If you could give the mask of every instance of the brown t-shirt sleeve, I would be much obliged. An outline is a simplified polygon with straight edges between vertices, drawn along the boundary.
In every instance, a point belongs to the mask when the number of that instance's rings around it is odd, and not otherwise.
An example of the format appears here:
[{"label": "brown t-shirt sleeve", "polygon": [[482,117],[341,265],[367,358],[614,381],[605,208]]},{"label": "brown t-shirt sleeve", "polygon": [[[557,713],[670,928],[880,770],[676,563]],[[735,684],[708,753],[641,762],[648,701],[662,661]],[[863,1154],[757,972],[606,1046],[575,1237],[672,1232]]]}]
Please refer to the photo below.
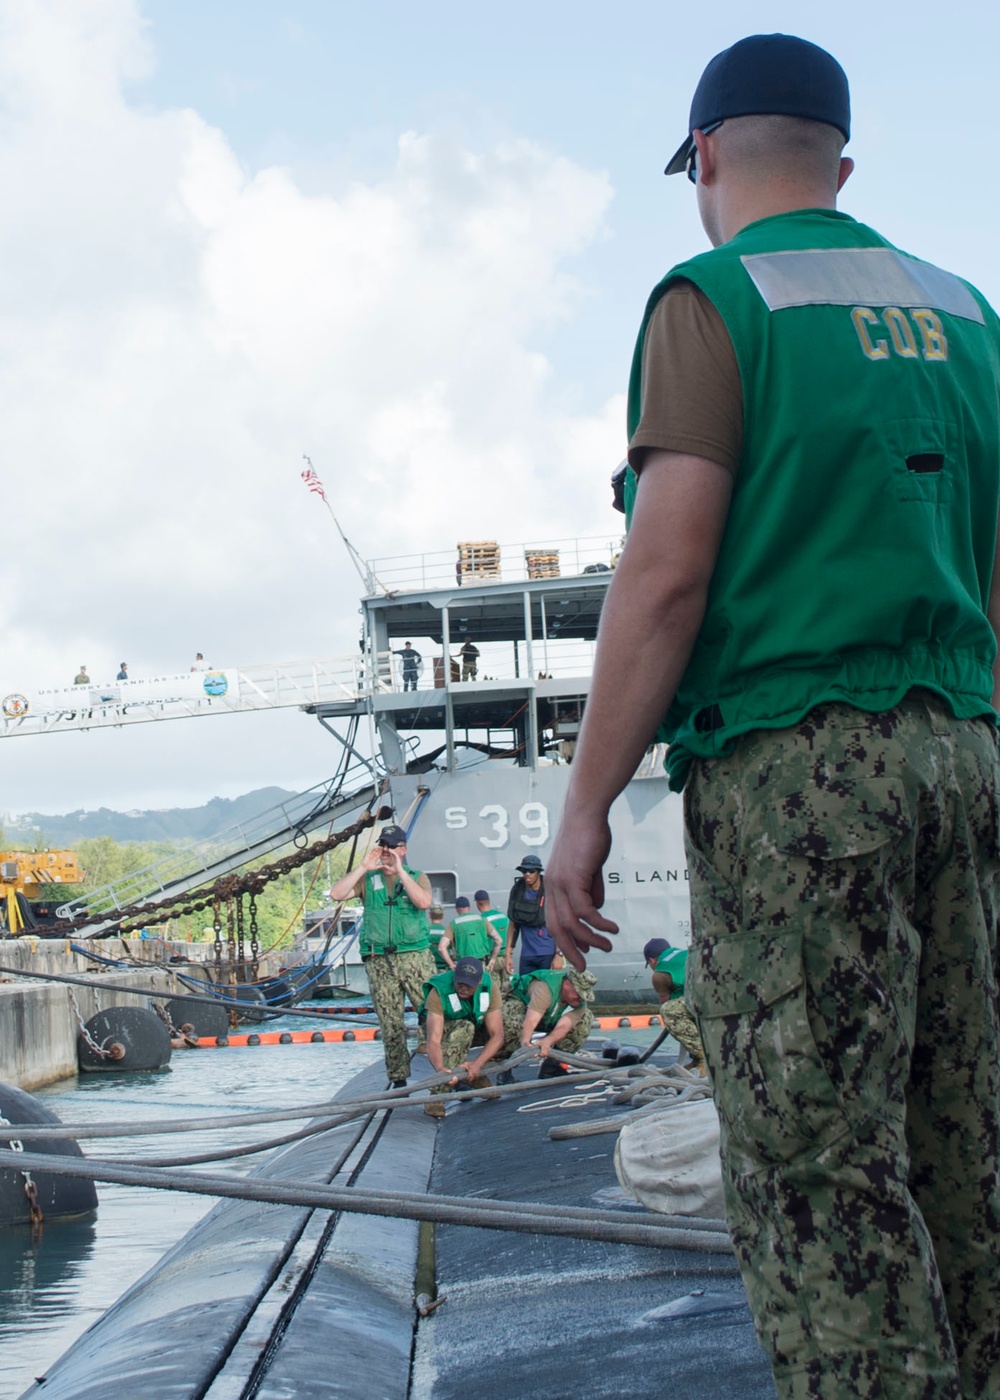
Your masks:
[{"label": "brown t-shirt sleeve", "polygon": [[551,993],[545,982],[537,978],[530,984],[529,995],[529,1008],[543,1015],[548,1011],[551,1005]]},{"label": "brown t-shirt sleeve", "polygon": [[497,1010],[501,1010],[501,1000],[499,987],[496,979],[492,979],[489,1007],[489,1011]]},{"label": "brown t-shirt sleeve", "polygon": [[436,988],[431,988],[427,996],[425,1007],[426,1011],[443,1017],[444,1014],[443,1007],[439,993]]},{"label": "brown t-shirt sleeve", "polygon": [[743,452],[743,390],[737,361],[729,332],[712,302],[692,283],[681,280],[671,286],[655,307],[647,328],[643,354],[641,419],[629,443],[628,459],[635,472],[640,472],[646,451],[654,449],[684,453],[713,460],[735,474]]}]

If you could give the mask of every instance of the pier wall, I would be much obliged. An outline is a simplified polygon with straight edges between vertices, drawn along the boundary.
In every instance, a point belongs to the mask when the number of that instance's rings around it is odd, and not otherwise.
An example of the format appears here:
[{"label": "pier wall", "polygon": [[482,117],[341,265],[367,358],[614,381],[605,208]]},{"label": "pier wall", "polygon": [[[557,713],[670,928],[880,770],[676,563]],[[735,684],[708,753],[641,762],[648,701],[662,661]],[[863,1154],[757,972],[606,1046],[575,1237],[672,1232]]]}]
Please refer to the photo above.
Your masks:
[{"label": "pier wall", "polygon": [[[185,990],[169,970],[158,968],[112,968],[96,973],[94,962],[72,951],[66,941],[38,939],[26,935],[17,939],[0,939],[0,967],[57,975],[88,976],[93,985],[86,987],[45,982],[9,980],[9,973],[0,972],[0,1081],[29,1091],[77,1073],[77,1039],[81,1025],[76,1012],[83,1021],[112,1006],[142,1004],[134,994],[108,991],[101,986],[102,980],[172,993]],[[124,952],[118,940],[101,940],[101,955],[114,958]]]}]

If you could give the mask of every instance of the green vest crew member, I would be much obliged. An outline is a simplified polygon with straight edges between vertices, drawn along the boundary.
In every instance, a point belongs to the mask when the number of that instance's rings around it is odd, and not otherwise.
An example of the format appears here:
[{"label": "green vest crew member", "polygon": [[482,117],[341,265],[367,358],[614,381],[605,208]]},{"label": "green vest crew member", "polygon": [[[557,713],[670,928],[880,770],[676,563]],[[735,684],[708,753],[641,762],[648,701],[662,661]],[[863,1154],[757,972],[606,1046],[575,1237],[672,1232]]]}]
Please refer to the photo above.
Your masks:
[{"label": "green vest crew member", "polygon": [[405,1035],[405,997],[415,1009],[421,1004],[424,982],[435,973],[435,964],[431,953],[427,911],[433,900],[428,877],[406,863],[406,832],[395,824],[382,828],[376,843],[358,866],[334,883],[329,895],[337,903],[359,894],[365,906],[359,945],[368,978],[373,1006],[380,1023],[387,1074],[392,1087],[404,1086],[411,1069]]},{"label": "green vest crew member", "polygon": [[489,892],[481,888],[475,892],[474,898],[477,909],[482,917],[494,927],[500,939],[502,954],[506,947],[507,935],[509,920],[505,914],[492,906]]},{"label": "green vest crew member", "polygon": [[[513,976],[503,1003],[505,1040],[503,1053],[510,1056],[517,1048],[531,1046],[545,1062],[540,1077],[560,1071],[546,1060],[556,1045],[562,1045],[567,1052],[574,1053],[583,1046],[593,1027],[593,1016],[587,1003],[593,1001],[597,977],[589,971],[537,969],[532,972]],[[539,1029],[546,1033],[541,1041],[533,1042],[532,1037]]]},{"label": "green vest crew member", "polygon": [[428,909],[430,947],[437,971],[449,971],[449,965],[441,953],[440,948],[440,943],[446,931],[443,919],[443,906],[435,904]]},{"label": "green vest crew member", "polygon": [[643,954],[647,967],[651,970],[653,988],[661,1003],[660,1014],[664,1027],[690,1055],[690,1068],[700,1073],[705,1073],[704,1053],[696,1023],[684,997],[684,984],[689,950],[672,947],[666,939],[650,939],[644,947]]},{"label": "green vest crew member", "polygon": [[478,913],[472,913],[468,897],[460,896],[455,900],[455,916],[440,941],[440,951],[448,966],[453,966],[456,959],[467,957],[480,958],[491,970],[501,947],[499,935],[490,923]]},{"label": "green vest crew member", "polygon": [[719,1115],[727,1218],[760,1340],[771,1356],[777,1397],[1000,1397],[1000,1049],[996,974],[1000,895],[998,708],[1000,613],[1000,320],[983,296],[965,280],[902,251],[836,206],[854,163],[842,153],[852,127],[847,76],[828,52],[791,35],[746,37],[711,59],[695,89],[686,134],[666,173],[688,172],[711,249],[676,265],[652,293],[639,331],[629,388],[628,539],[605,599],[591,684],[547,877],[549,926],[576,966],[616,928],[600,911],[611,809],[661,725],[671,786],[683,792],[693,934],[684,995],[696,1018]]},{"label": "green vest crew member", "polygon": [[[464,957],[458,960],[453,971],[429,977],[422,988],[421,1015],[424,1020],[427,1057],[436,1073],[444,1073],[446,1066],[465,1073],[470,1088],[490,1088],[489,1081],[482,1073],[484,1065],[493,1059],[504,1043],[504,1029],[499,992],[478,958]],[[481,1052],[473,1058],[470,1052],[476,1028],[485,1025],[488,1038]],[[425,1106],[425,1113],[433,1117],[444,1117],[445,1104],[433,1101]],[[434,1090],[437,1095],[459,1084],[458,1074],[447,1083]]]}]

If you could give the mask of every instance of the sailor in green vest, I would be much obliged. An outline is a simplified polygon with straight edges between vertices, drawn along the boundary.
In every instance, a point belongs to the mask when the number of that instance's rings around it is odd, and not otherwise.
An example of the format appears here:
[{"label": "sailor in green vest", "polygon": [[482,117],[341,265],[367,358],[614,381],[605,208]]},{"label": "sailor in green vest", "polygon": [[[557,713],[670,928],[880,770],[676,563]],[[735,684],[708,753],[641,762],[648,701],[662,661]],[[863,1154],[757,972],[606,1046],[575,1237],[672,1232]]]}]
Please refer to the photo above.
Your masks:
[{"label": "sailor in green vest", "polygon": [[[427,1057],[436,1073],[455,1067],[465,1075],[468,1087],[489,1089],[491,1083],[482,1073],[483,1068],[500,1050],[504,1041],[504,1029],[499,992],[479,958],[465,956],[458,959],[453,970],[433,976],[424,984],[419,1015],[424,1026]],[[484,1026],[488,1038],[481,1052],[473,1058],[470,1053],[476,1030]],[[433,1117],[444,1117],[445,1105],[438,1100],[426,1104],[424,1112]],[[438,1095],[460,1084],[457,1074],[451,1081],[432,1092]]]},{"label": "sailor in green vest", "polygon": [[666,939],[656,938],[648,940],[643,949],[643,956],[647,966],[651,970],[653,987],[661,1003],[660,1014],[664,1026],[690,1056],[689,1068],[704,1073],[704,1057],[697,1026],[684,998],[685,973],[688,956],[688,950],[672,947]]},{"label": "sailor in green vest", "polygon": [[495,964],[502,958],[502,948],[499,935],[492,925],[477,912],[473,914],[469,898],[460,895],[456,900],[454,917],[440,938],[439,952],[449,968],[453,968],[457,959],[471,957],[480,959],[492,977],[496,980]]},{"label": "sailor in green vest", "polygon": [[411,1068],[405,1033],[405,997],[415,1009],[422,1003],[424,984],[435,972],[426,912],[433,901],[428,877],[406,863],[406,832],[395,824],[382,828],[376,843],[357,867],[336,881],[329,892],[335,903],[360,893],[365,911],[358,944],[368,977],[373,1007],[379,1019],[388,1080],[393,1087],[404,1087]]},{"label": "sailor in green vest", "polygon": [[500,984],[501,995],[505,995],[509,982],[506,953],[509,919],[504,913],[493,906],[489,892],[484,889],[478,889],[474,895],[475,904],[480,916],[493,927],[500,940],[500,950],[491,972]]},{"label": "sailor in green vest", "polygon": [[449,971],[449,965],[443,956],[440,949],[440,943],[446,931],[443,906],[439,904],[432,904],[428,909],[430,947],[437,972]]},{"label": "sailor in green vest", "polygon": [[781,1400],[954,1400],[1000,1396],[1000,1055],[996,992],[1000,881],[995,667],[1000,616],[1000,570],[995,569],[1000,478],[1000,322],[974,286],[897,248],[835,207],[854,163],[841,154],[851,129],[847,77],[826,51],[789,35],[754,35],[714,57],[697,84],[685,137],[666,171],[689,175],[711,249],[674,267],[651,293],[635,351],[629,397],[628,538],[603,606],[597,654],[559,832],[547,867],[547,922],[576,967],[616,929],[601,912],[610,805],[630,780],[660,723],[672,787],[683,788],[693,928],[685,994],[695,1014],[721,1120],[726,1209],[747,1292]]},{"label": "sailor in green vest", "polygon": [[[529,973],[513,976],[502,1003],[504,1042],[501,1058],[507,1058],[520,1047],[532,1046],[545,1063],[539,1077],[547,1077],[554,1070],[547,1060],[557,1046],[569,1053],[575,1053],[584,1045],[593,1027],[594,1019],[588,1003],[593,1002],[597,977],[588,971],[538,969]],[[533,1037],[539,1030],[544,1033],[542,1039],[534,1042]]]}]

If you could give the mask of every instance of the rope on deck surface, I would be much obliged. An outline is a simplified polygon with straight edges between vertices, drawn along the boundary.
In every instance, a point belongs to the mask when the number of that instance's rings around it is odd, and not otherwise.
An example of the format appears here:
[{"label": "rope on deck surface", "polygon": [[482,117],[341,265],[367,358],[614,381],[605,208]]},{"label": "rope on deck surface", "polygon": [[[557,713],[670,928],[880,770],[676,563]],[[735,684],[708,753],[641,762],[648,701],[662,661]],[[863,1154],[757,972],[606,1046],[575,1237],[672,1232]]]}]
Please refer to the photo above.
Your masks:
[{"label": "rope on deck surface", "polygon": [[652,1220],[638,1221],[593,1219],[595,1213],[584,1211],[585,1220],[570,1218],[541,1206],[535,1213],[519,1203],[481,1201],[450,1205],[446,1199],[420,1193],[377,1192],[284,1181],[239,1178],[127,1166],[102,1161],[0,1150],[0,1167],[261,1203],[461,1225],[535,1235],[542,1234],[610,1243],[726,1255],[733,1251],[729,1236],[688,1227],[681,1229]]}]

